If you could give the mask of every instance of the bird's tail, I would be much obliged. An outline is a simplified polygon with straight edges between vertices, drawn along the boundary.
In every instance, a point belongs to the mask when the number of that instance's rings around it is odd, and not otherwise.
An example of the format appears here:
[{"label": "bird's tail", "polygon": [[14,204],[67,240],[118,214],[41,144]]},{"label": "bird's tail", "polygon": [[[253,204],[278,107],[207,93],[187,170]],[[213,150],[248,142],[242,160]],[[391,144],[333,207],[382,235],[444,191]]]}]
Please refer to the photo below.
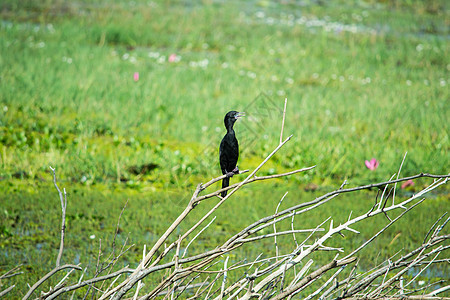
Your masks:
[{"label": "bird's tail", "polygon": [[[223,179],[222,184],[222,189],[227,187],[229,186],[229,182],[230,178],[228,177],[227,177]],[[222,197],[225,197],[227,195],[227,191],[223,191],[221,194]]]}]

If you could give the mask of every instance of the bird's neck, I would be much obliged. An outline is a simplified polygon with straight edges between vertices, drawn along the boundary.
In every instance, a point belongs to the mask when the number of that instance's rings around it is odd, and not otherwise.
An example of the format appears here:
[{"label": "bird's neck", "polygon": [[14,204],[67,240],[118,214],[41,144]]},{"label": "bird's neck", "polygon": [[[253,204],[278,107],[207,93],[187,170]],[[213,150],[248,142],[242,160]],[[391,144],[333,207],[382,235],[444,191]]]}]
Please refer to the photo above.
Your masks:
[{"label": "bird's neck", "polygon": [[233,125],[229,125],[231,126],[227,126],[226,130],[227,128],[227,134],[231,134],[234,135],[235,133],[233,127]]}]

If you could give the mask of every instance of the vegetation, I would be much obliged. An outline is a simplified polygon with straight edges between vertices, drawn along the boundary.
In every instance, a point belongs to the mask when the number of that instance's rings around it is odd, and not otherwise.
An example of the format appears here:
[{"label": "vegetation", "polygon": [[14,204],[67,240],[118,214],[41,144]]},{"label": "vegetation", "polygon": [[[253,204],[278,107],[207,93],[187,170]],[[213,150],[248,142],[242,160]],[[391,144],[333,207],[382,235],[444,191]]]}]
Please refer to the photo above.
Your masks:
[{"label": "vegetation", "polygon": [[[66,1],[4,0],[0,5],[0,208],[0,274],[22,261],[30,273],[26,279],[19,276],[10,280],[18,285],[13,295],[24,296],[26,283],[33,283],[54,264],[59,240],[60,208],[53,186],[49,165],[56,168],[60,185],[68,190],[66,263],[78,263],[81,257],[90,257],[89,263],[95,266],[99,237],[106,248],[112,243],[119,213],[128,199],[118,238],[123,242],[128,235],[135,245],[125,257],[127,262],[134,263],[140,258],[142,244],[153,242],[184,208],[196,185],[218,175],[218,145],[224,133],[223,117],[228,110],[246,111],[247,118],[235,125],[241,146],[240,169],[253,169],[277,145],[280,126],[279,120],[285,98],[289,98],[285,132],[294,134],[293,140],[260,172],[265,175],[317,164],[314,170],[274,182],[243,189],[236,200],[230,197],[229,210],[238,203],[242,210],[231,220],[224,209],[196,247],[208,248],[224,232],[234,232],[274,211],[283,193],[290,191],[282,205],[306,201],[337,187],[346,179],[353,185],[386,180],[397,171],[404,154],[409,152],[401,172],[406,176],[423,172],[449,174],[449,154],[450,85],[448,55],[448,4],[444,1],[284,1],[226,1]],[[448,187],[395,225],[364,254],[367,269],[376,257],[385,258],[401,248],[412,249],[438,217],[448,209]],[[316,226],[329,216],[345,219],[350,211],[364,211],[371,206],[376,191],[371,191],[357,199],[350,197],[328,204],[304,220],[305,227]],[[414,186],[399,190],[402,197],[425,185],[425,181],[416,180]],[[371,172],[363,162],[372,158],[379,160],[379,167]],[[193,214],[203,214],[206,208],[199,207]],[[274,247],[271,240],[260,247]]]}]

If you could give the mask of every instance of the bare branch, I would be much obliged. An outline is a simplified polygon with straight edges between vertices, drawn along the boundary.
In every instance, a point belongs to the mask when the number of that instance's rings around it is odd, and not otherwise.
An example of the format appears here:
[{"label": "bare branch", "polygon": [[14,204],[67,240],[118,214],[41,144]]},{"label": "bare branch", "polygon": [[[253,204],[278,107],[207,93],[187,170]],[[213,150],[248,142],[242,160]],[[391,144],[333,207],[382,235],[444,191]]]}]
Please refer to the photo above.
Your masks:
[{"label": "bare branch", "polygon": [[13,285],[9,287],[2,291],[0,291],[0,297],[3,297],[4,296],[12,290],[15,286],[16,285]]},{"label": "bare branch", "polygon": [[91,279],[83,281],[73,285],[64,287],[53,293],[48,296],[47,300],[54,299],[64,293],[78,289],[87,285],[90,285],[97,282],[101,282],[110,279],[114,278],[122,274],[126,273],[130,273],[134,271],[134,269],[127,268],[123,268],[117,271],[103,276],[95,277]]},{"label": "bare branch", "polygon": [[0,276],[0,280],[10,278],[24,273],[23,271],[17,272],[23,264],[21,264],[13,268],[5,273],[1,275]]},{"label": "bare branch", "polygon": [[287,102],[287,98],[285,98],[285,100],[283,114],[282,124],[280,136],[280,141],[279,143],[281,144],[283,140],[283,134],[285,121],[286,111]]},{"label": "bare branch", "polygon": [[35,290],[44,282],[49,278],[58,272],[65,269],[73,269],[82,270],[82,268],[76,265],[73,265],[67,264],[65,265],[59,266],[55,268],[48,273],[33,285],[26,294],[23,298],[23,300],[28,299]]},{"label": "bare branch", "polygon": [[291,294],[294,292],[298,292],[301,288],[311,281],[322,275],[324,273],[328,271],[333,268],[344,266],[356,261],[355,257],[344,260],[343,260],[339,262],[335,260],[323,266],[306,277],[294,285],[290,287],[285,291],[276,295],[276,296],[271,299],[275,300],[278,299],[282,299]]},{"label": "bare branch", "polygon": [[55,187],[58,192],[60,198],[62,214],[61,229],[61,238],[59,251],[56,262],[56,267],[59,267],[63,251],[64,246],[65,226],[65,221],[67,202],[67,196],[65,188],[63,189],[64,193],[64,197],[63,194],[57,185],[55,168],[50,167],[51,171],[52,169],[53,175],[53,182]]}]

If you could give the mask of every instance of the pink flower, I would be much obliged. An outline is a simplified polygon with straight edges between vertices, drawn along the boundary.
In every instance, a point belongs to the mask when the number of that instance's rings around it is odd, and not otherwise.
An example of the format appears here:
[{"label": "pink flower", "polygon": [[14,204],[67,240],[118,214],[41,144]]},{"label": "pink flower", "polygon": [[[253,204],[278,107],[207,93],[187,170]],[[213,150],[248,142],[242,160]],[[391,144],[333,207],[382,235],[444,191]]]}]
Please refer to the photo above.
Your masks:
[{"label": "pink flower", "polygon": [[365,159],[365,163],[366,167],[372,171],[374,171],[379,166],[379,162],[374,158],[373,157],[370,161],[366,160]]},{"label": "pink flower", "polygon": [[168,62],[172,63],[177,61],[177,55],[175,54],[171,54],[168,59]]},{"label": "pink flower", "polygon": [[174,54],[171,54],[168,58],[168,62],[171,63],[176,63],[180,61],[181,60],[181,56],[179,56],[173,53]]},{"label": "pink flower", "polygon": [[401,185],[401,189],[404,189],[410,186],[413,186],[414,184],[414,183],[411,179],[406,181]]},{"label": "pink flower", "polygon": [[133,76],[134,81],[137,82],[139,79],[139,73],[137,72],[135,72]]}]

